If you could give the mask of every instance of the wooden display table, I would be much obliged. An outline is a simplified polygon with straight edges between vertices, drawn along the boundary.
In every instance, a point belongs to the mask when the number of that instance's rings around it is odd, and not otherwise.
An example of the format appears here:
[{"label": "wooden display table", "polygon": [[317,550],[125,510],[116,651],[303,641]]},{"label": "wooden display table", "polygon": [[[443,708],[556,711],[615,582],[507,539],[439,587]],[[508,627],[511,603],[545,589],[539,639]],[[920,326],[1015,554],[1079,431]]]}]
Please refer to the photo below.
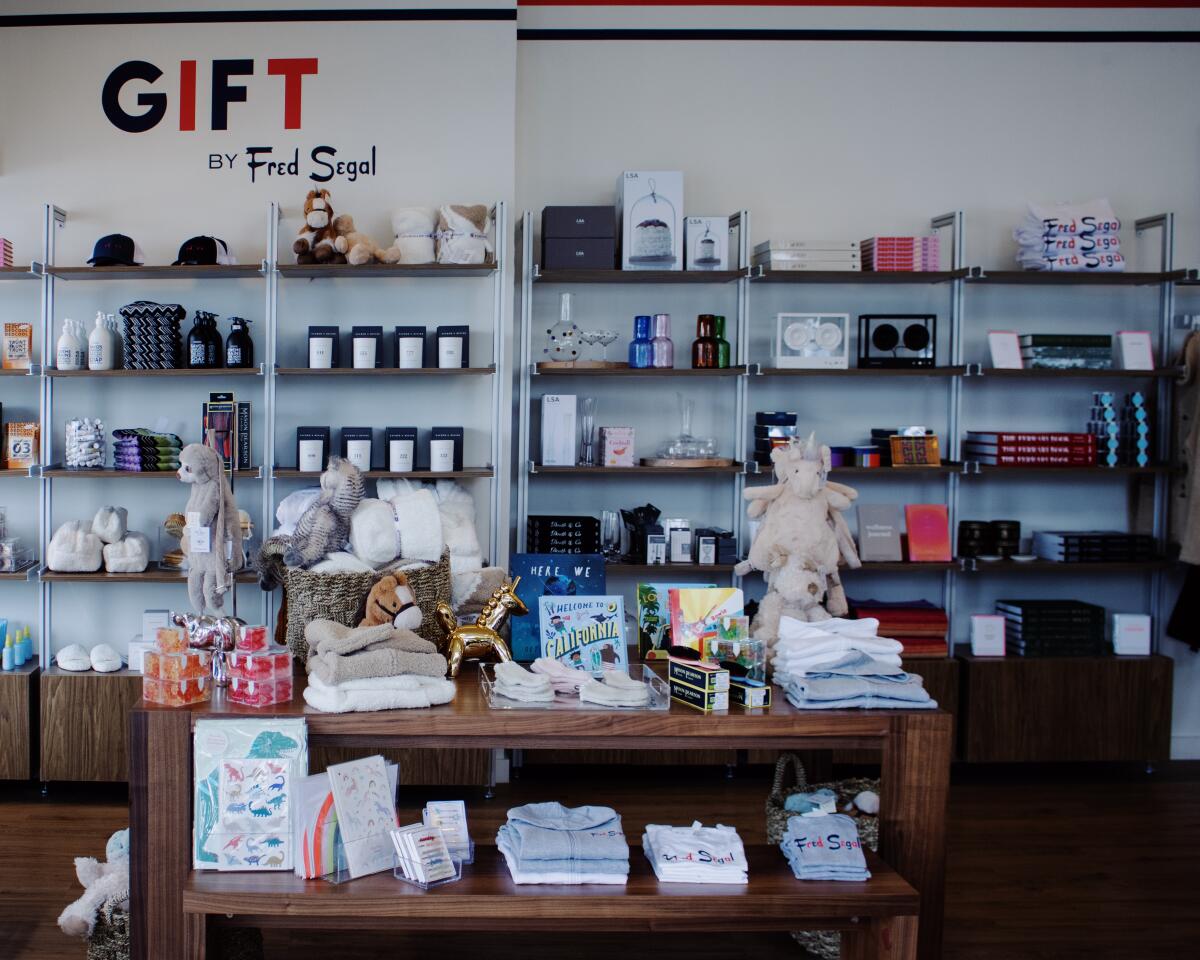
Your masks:
[{"label": "wooden display table", "polygon": [[[952,717],[941,711],[797,711],[784,702],[770,710],[705,715],[678,705],[659,713],[494,711],[482,700],[474,667],[465,668],[454,703],[430,709],[354,714],[311,713],[299,697],[289,705],[257,711],[217,701],[188,710],[139,703],[130,714],[132,859],[131,908],[134,960],[203,959],[209,923],[319,928],[526,931],[605,928],[633,932],[770,930],[832,927],[846,932],[843,957],[934,958],[940,955],[947,795]],[[276,873],[225,873],[191,870],[192,800],[192,729],[195,719],[242,716],[306,716],[309,743],[357,747],[581,749],[875,749],[882,753],[880,856],[869,859],[873,877],[866,883],[797,882],[778,849],[748,846],[750,884],[744,887],[659,884],[638,848],[632,848],[630,881],[626,888],[515,886],[493,847],[477,846],[477,859],[461,881],[423,893],[383,874],[337,885]]]}]

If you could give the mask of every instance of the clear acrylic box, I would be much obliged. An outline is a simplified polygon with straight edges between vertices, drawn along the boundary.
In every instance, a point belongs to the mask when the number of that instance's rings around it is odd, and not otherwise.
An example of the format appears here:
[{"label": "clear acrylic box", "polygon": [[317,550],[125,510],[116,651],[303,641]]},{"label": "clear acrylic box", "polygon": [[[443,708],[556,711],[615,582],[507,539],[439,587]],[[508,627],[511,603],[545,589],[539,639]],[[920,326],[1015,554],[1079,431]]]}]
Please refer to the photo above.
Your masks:
[{"label": "clear acrylic box", "polygon": [[462,869],[465,863],[474,862],[474,842],[469,843],[469,860],[460,860],[451,855],[451,862],[454,868],[454,875],[432,882],[425,882],[413,879],[404,871],[407,862],[414,877],[418,872],[410,862],[396,854],[394,860],[393,874],[394,878],[412,886],[425,890],[455,882],[462,878]]},{"label": "clear acrylic box", "polygon": [[[463,866],[474,862],[475,845],[473,840],[469,842],[466,858],[460,860],[454,856],[454,851],[451,851],[451,861],[454,867],[454,876],[428,883],[411,879],[407,876],[400,856],[393,851],[393,877],[407,884],[425,890],[461,880]],[[356,879],[351,877],[340,835],[335,845],[334,868],[328,873],[323,875],[320,879],[333,884],[341,884]],[[418,873],[414,869],[413,876]]]},{"label": "clear acrylic box", "polygon": [[479,671],[479,682],[483,696],[490,708],[501,710],[545,710],[563,712],[627,712],[666,711],[670,709],[670,693],[668,683],[646,664],[632,664],[629,669],[630,675],[641,680],[649,688],[649,702],[642,706],[609,706],[581,701],[578,696],[557,696],[551,701],[522,701],[510,699],[496,692],[494,668],[493,664],[481,664]]}]

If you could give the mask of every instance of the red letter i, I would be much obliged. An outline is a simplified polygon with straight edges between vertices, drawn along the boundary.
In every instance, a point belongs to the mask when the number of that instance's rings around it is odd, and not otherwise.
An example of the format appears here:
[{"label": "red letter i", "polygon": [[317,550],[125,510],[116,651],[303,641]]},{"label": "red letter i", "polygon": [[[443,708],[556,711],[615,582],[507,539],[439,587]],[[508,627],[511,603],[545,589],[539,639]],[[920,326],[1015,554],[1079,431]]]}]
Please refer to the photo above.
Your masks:
[{"label": "red letter i", "polygon": [[195,131],[196,97],[196,60],[185,60],[180,62],[180,83],[179,130],[184,131]]}]

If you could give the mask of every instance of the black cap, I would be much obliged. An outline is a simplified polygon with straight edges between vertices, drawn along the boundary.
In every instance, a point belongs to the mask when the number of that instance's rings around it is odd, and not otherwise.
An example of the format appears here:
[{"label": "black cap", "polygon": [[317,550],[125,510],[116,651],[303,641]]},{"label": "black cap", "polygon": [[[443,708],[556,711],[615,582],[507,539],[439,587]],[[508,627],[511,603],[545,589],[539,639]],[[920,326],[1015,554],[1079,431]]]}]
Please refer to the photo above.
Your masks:
[{"label": "black cap", "polygon": [[218,261],[218,254],[224,255],[228,253],[228,249],[224,241],[208,236],[195,236],[184,242],[179,249],[178,258],[172,265],[216,265]]},{"label": "black cap", "polygon": [[128,236],[120,234],[112,234],[100,238],[95,244],[92,258],[87,262],[94,266],[111,266],[116,265],[135,266],[140,264],[136,257],[136,249],[134,241]]}]

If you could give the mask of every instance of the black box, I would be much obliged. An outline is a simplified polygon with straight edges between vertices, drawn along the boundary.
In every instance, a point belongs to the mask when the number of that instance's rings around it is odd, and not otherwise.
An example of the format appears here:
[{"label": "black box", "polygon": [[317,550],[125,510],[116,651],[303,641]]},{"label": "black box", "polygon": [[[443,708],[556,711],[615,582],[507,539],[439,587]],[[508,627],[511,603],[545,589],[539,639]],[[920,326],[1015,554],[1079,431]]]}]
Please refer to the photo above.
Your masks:
[{"label": "black box", "polygon": [[541,267],[548,270],[571,269],[583,269],[610,270],[615,268],[616,258],[615,240],[609,239],[583,238],[544,238],[543,242]]},{"label": "black box", "polygon": [[366,441],[368,445],[367,454],[364,460],[351,460],[363,472],[371,470],[374,459],[373,442],[373,431],[371,427],[354,427],[348,426],[342,428],[340,432],[340,444],[341,456],[345,459],[351,459],[348,454],[348,444],[353,441]]},{"label": "black box", "polygon": [[[453,471],[463,471],[463,454],[464,428],[460,426],[444,427],[435,426],[431,428],[430,442],[444,440],[450,440],[454,442],[453,453]],[[430,470],[434,469],[431,456]]]},{"label": "black box", "polygon": [[320,441],[322,445],[319,459],[307,465],[310,469],[313,465],[319,464],[318,470],[309,472],[319,472],[324,470],[329,458],[331,432],[329,426],[302,426],[297,428],[296,436],[297,440],[297,468],[304,470],[306,466],[300,455],[301,444],[305,441]]},{"label": "black box", "polygon": [[615,240],[615,214],[613,205],[572,205],[568,206],[547,206],[542,209],[542,238],[586,238]]}]

